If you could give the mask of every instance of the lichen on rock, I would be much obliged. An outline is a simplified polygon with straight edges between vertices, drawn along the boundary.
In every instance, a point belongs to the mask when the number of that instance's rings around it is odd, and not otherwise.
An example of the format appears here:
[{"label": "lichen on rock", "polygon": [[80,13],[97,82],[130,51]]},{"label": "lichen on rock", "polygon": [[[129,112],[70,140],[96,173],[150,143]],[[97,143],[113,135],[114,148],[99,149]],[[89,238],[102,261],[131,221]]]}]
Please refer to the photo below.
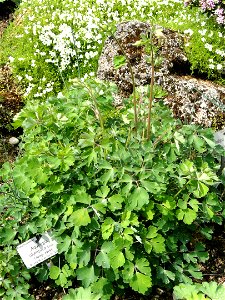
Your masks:
[{"label": "lichen on rock", "polygon": [[[184,50],[184,38],[182,34],[172,30],[156,26],[156,28],[161,28],[163,39],[154,35],[152,43],[159,49],[157,54],[162,60],[161,65],[156,68],[154,76],[155,78],[155,83],[160,85],[168,92],[168,96],[163,101],[172,108],[174,115],[186,122],[198,124],[205,126],[211,126],[212,120],[218,114],[225,114],[225,88],[207,80],[201,80],[191,76],[191,66]],[[114,81],[117,85],[121,98],[130,96],[133,91],[133,85],[131,73],[128,64],[125,65],[115,70],[113,61],[115,56],[121,55],[125,54],[133,71],[134,76],[135,86],[141,86],[149,84],[151,79],[151,64],[146,61],[146,54],[144,46],[134,46],[134,43],[141,39],[141,34],[146,34],[153,29],[150,24],[137,21],[131,21],[118,24],[115,34],[107,39],[100,57],[97,75],[100,79],[105,80]]]}]

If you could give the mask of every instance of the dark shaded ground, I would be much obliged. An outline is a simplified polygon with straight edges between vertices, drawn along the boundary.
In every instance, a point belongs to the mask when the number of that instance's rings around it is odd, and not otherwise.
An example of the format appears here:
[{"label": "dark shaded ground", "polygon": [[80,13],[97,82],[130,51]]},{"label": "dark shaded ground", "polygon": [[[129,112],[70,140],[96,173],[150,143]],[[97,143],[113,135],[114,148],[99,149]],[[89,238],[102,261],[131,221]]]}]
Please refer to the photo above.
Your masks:
[{"label": "dark shaded ground", "polygon": [[[8,141],[10,137],[16,136],[17,138],[21,134],[21,130],[14,130],[11,124],[14,116],[17,112],[18,113],[23,105],[21,97],[21,93],[18,87],[15,83],[12,77],[11,71],[9,66],[5,65],[0,65],[0,166],[6,161],[13,161],[18,153],[18,147],[10,145]],[[10,1],[6,1],[0,4],[0,39],[5,29],[13,18],[13,12],[16,7],[14,3]]]},{"label": "dark shaded ground", "polygon": [[10,21],[11,21],[13,17],[13,13],[16,7],[16,6],[13,2],[9,1],[4,1],[6,2],[0,3],[0,36],[0,38],[4,30],[8,25]]},{"label": "dark shaded ground", "polygon": [[206,263],[201,266],[201,271],[203,272],[204,276],[203,281],[208,281],[206,282],[215,281],[218,283],[224,284],[225,282],[225,234],[224,225],[218,226],[220,225],[216,225],[215,227],[214,225],[214,233],[212,239],[213,240],[209,240],[205,241],[206,245],[209,255],[209,259]]}]

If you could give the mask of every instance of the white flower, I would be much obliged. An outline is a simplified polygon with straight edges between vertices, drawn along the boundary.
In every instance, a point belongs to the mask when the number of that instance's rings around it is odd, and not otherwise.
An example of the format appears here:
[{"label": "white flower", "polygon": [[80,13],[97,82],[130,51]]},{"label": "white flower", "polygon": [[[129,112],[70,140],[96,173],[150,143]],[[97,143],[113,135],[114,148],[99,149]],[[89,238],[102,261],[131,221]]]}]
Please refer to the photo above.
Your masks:
[{"label": "white flower", "polygon": [[212,69],[216,68],[215,67],[215,65],[213,64],[209,64],[209,68]]},{"label": "white flower", "polygon": [[208,35],[208,37],[212,37],[213,35],[213,31],[211,31]]},{"label": "white flower", "polygon": [[217,64],[217,70],[222,70],[223,68],[222,64]]},{"label": "white flower", "polygon": [[90,31],[87,31],[85,36],[87,40],[89,40],[93,38],[93,36]]},{"label": "white flower", "polygon": [[189,34],[191,36],[193,34],[193,30],[192,29],[188,29],[184,31],[185,34]]},{"label": "white flower", "polygon": [[32,81],[33,79],[33,77],[27,74],[25,74],[25,78],[29,81]]},{"label": "white flower", "polygon": [[212,47],[213,48],[211,44],[207,43],[205,44],[205,48],[209,50],[210,51],[212,51]]},{"label": "white flower", "polygon": [[58,99],[61,99],[65,98],[63,94],[61,93],[63,92],[59,92],[57,96]]},{"label": "white flower", "polygon": [[31,66],[34,67],[36,66],[35,60],[32,60],[31,62]]},{"label": "white flower", "polygon": [[9,61],[12,62],[16,59],[11,56],[9,56]]},{"label": "white flower", "polygon": [[76,40],[75,42],[75,46],[79,49],[81,48],[81,44],[80,41]]},{"label": "white flower", "polygon": [[28,18],[30,21],[33,21],[35,17],[33,15],[29,15]]},{"label": "white flower", "polygon": [[197,31],[203,36],[205,36],[205,35],[207,31],[208,30],[205,29]]}]

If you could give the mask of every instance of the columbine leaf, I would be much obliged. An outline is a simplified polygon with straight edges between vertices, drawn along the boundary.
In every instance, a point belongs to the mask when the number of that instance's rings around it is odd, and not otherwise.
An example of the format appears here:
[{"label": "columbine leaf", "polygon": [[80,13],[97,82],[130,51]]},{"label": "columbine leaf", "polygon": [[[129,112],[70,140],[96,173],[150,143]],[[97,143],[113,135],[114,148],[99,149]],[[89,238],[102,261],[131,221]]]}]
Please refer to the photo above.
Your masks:
[{"label": "columbine leaf", "polygon": [[158,253],[162,253],[165,252],[165,240],[162,235],[158,234],[156,238],[152,239],[151,241],[153,248],[154,252]]},{"label": "columbine leaf", "polygon": [[192,284],[184,284],[182,283],[177,286],[174,287],[174,293],[175,299],[181,300],[186,299],[192,299],[192,296],[193,294],[198,292],[198,289],[196,285]]},{"label": "columbine leaf", "polygon": [[172,272],[168,270],[163,269],[160,265],[157,269],[157,276],[160,280],[161,278],[163,282],[164,283],[168,285],[171,282],[169,281],[174,281],[175,279],[175,273]]},{"label": "columbine leaf", "polygon": [[112,168],[108,170],[104,172],[104,173],[100,178],[102,183],[105,185],[109,182],[107,181],[112,181],[115,176],[115,172],[116,173],[114,169]]},{"label": "columbine leaf", "polygon": [[178,220],[183,220],[184,223],[190,225],[197,217],[197,213],[193,210],[189,208],[188,208],[184,210],[178,209],[177,212],[177,216]]},{"label": "columbine leaf", "polygon": [[61,239],[60,244],[59,242],[57,246],[59,253],[59,254],[63,252],[68,252],[71,242],[71,236],[70,238],[67,234],[66,237],[64,234],[62,237],[61,235]]},{"label": "columbine leaf", "polygon": [[121,251],[116,249],[109,253],[110,261],[111,265],[113,269],[117,269],[122,266],[123,266],[125,262],[125,258],[122,252]]},{"label": "columbine leaf", "polygon": [[68,281],[68,278],[64,275],[66,274],[60,273],[58,279],[56,280],[56,284],[62,286],[63,287],[67,285]]},{"label": "columbine leaf", "polygon": [[49,185],[49,186],[46,187],[46,191],[51,192],[56,194],[62,192],[64,188],[64,185],[63,184],[58,182],[59,183],[54,183]]},{"label": "columbine leaf", "polygon": [[151,277],[147,275],[141,274],[143,273],[136,272],[136,273],[132,279],[130,283],[130,285],[133,290],[138,292],[142,294],[145,294],[147,291],[152,285]]},{"label": "columbine leaf", "polygon": [[95,282],[96,278],[94,271],[94,267],[93,266],[89,267],[85,266],[85,267],[79,269],[78,268],[76,272],[78,280],[80,280],[82,281],[82,285],[86,288],[86,287],[90,286],[91,283]]},{"label": "columbine leaf", "polygon": [[102,236],[104,240],[105,238],[105,240],[109,238],[113,232],[114,228],[114,222],[112,218],[106,218],[106,219],[102,225],[101,229],[102,231]]},{"label": "columbine leaf", "polygon": [[49,277],[54,280],[56,280],[58,278],[61,271],[59,267],[58,269],[58,267],[53,265],[53,266],[50,267]]},{"label": "columbine leaf", "polygon": [[149,226],[145,241],[144,242],[144,246],[147,253],[149,253],[153,250],[152,249],[157,253],[161,253],[165,251],[165,241],[164,237],[160,234],[158,234],[157,229],[155,226]]},{"label": "columbine leaf", "polygon": [[125,264],[124,263],[124,268],[122,272],[124,282],[128,282],[126,283],[130,282],[131,278],[132,279],[134,275],[134,264],[131,262],[127,260]]},{"label": "columbine leaf", "polygon": [[135,267],[142,273],[146,275],[151,275],[151,268],[150,268],[148,260],[145,258],[140,258],[142,259],[137,259],[135,263]]},{"label": "columbine leaf", "polygon": [[202,272],[198,270],[198,268],[196,266],[192,265],[190,265],[187,271],[190,273],[193,278],[198,279],[202,279],[203,275],[202,277]]},{"label": "columbine leaf", "polygon": [[69,294],[62,297],[64,298],[61,299],[66,300],[88,300],[99,300],[101,297],[101,295],[92,293],[91,288],[85,288],[81,287],[74,290],[72,289],[69,290]]},{"label": "columbine leaf", "polygon": [[203,282],[201,287],[199,289],[208,296],[211,298],[209,299],[218,300],[225,299],[225,289],[224,285],[219,285],[215,282],[211,281],[213,282]]},{"label": "columbine leaf", "polygon": [[157,227],[153,226],[150,226],[149,225],[147,234],[146,238],[151,239],[157,236]]},{"label": "columbine leaf", "polygon": [[196,184],[196,189],[197,190],[193,191],[194,196],[198,198],[199,198],[203,197],[208,193],[209,189],[205,184],[199,181]]},{"label": "columbine leaf", "polygon": [[[115,292],[113,290],[112,283],[110,281],[103,277],[99,277],[101,278],[96,282],[92,284],[91,289],[94,293],[99,294],[100,292],[101,296],[100,299],[104,299],[107,300],[111,299],[111,295]],[[90,298],[88,298],[84,299],[86,300]],[[90,299],[91,300],[91,297]]]},{"label": "columbine leaf", "polygon": [[107,197],[107,196],[110,191],[110,189],[106,186],[102,186],[101,189],[97,190],[96,195],[97,196],[103,199]]},{"label": "columbine leaf", "polygon": [[149,199],[149,196],[147,192],[144,188],[140,187],[139,187],[135,189],[131,195],[128,200],[129,201],[128,208],[131,210],[140,210],[144,205],[148,203]]},{"label": "columbine leaf", "polygon": [[200,137],[196,135],[193,135],[193,144],[195,148],[199,153],[202,153],[207,149],[203,146],[205,146],[205,144],[204,140]]},{"label": "columbine leaf", "polygon": [[209,208],[210,207],[206,205],[205,208],[210,219],[212,219],[214,215],[214,212]]},{"label": "columbine leaf", "polygon": [[160,192],[161,188],[160,184],[159,183],[145,180],[141,180],[141,183],[144,188],[149,192],[154,194],[158,194]]},{"label": "columbine leaf", "polygon": [[194,163],[189,160],[185,160],[185,161],[181,163],[179,167],[180,171],[181,174],[186,176],[186,175],[188,176],[195,171]]},{"label": "columbine leaf", "polygon": [[73,189],[74,194],[72,196],[71,194],[70,200],[69,200],[71,204],[75,204],[76,202],[83,203],[89,205],[91,202],[91,196],[88,194],[87,193],[85,187],[81,186],[82,187],[77,187]]},{"label": "columbine leaf", "polygon": [[87,208],[82,208],[77,210],[72,213],[68,220],[68,222],[72,223],[76,226],[84,226],[88,225],[91,221],[90,216],[89,216]]},{"label": "columbine leaf", "polygon": [[192,207],[193,210],[197,212],[199,207],[199,201],[195,199],[191,199],[188,204]]},{"label": "columbine leaf", "polygon": [[120,209],[122,208],[122,204],[124,200],[124,198],[119,194],[115,195],[112,195],[114,196],[110,197],[108,201],[109,201],[109,209],[112,211],[116,211],[114,210]]},{"label": "columbine leaf", "polygon": [[155,214],[154,209],[154,203],[153,206],[151,202],[150,204],[147,204],[149,205],[145,208],[145,212],[147,220],[152,220]]},{"label": "columbine leaf", "polygon": [[77,250],[78,252],[79,251],[77,255],[77,260],[80,268],[84,266],[87,266],[90,260],[91,256],[91,252],[89,246],[83,246],[82,248],[82,252],[80,249],[78,250],[78,245],[76,245]]},{"label": "columbine leaf", "polygon": [[6,228],[8,227],[4,228],[3,227],[3,231],[2,229],[0,240],[2,244],[6,244],[10,242],[12,242],[12,241],[17,233],[17,231],[11,228]]},{"label": "columbine leaf", "polygon": [[110,261],[108,256],[107,253],[101,251],[98,255],[97,255],[95,260],[97,265],[100,266],[102,266],[104,268],[110,268]]}]

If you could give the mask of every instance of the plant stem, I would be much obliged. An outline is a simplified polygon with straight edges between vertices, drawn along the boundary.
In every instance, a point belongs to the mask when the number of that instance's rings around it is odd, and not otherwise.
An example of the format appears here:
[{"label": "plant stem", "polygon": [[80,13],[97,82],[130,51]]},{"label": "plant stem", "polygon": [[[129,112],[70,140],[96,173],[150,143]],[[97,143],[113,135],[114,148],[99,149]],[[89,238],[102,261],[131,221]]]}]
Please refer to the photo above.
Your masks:
[{"label": "plant stem", "polygon": [[151,139],[150,138],[151,132],[151,115],[153,99],[153,95],[154,79],[154,56],[152,44],[152,33],[151,35],[151,73],[150,90],[149,100],[148,113],[148,117],[147,134],[147,140]]},{"label": "plant stem", "polygon": [[85,86],[89,92],[90,95],[94,103],[94,105],[96,110],[95,114],[99,121],[103,132],[104,132],[104,125],[102,116],[100,110],[99,111],[97,100],[93,92],[92,93],[92,89],[87,85],[85,85]]},{"label": "plant stem", "polygon": [[132,67],[132,66],[129,59],[120,43],[117,38],[113,35],[114,38],[121,51],[126,58],[128,66],[131,76],[132,83],[133,87],[133,99],[134,117],[134,124],[135,133],[137,133],[138,123],[137,103],[136,92],[135,80],[134,73]]}]

